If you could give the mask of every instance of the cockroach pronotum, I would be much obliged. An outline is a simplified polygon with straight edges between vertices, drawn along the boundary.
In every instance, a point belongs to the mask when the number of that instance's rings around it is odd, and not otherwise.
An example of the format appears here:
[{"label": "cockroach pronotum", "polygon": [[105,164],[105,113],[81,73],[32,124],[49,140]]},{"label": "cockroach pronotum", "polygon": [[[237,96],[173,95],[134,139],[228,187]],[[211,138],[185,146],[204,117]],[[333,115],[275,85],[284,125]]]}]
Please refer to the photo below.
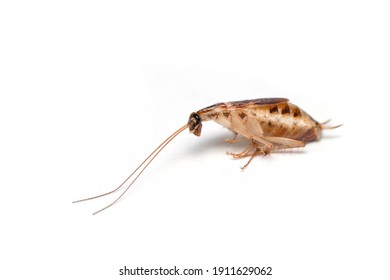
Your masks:
[{"label": "cockroach pronotum", "polygon": [[[202,122],[212,120],[228,129],[234,133],[234,138],[225,140],[230,144],[242,140],[236,138],[239,136],[249,141],[249,145],[241,153],[228,153],[234,158],[240,158],[249,157],[248,162],[241,168],[244,169],[249,165],[253,158],[259,155],[265,155],[271,152],[284,149],[303,147],[309,142],[319,140],[323,129],[332,129],[342,126],[325,126],[329,121],[320,123],[315,120],[308,114],[297,106],[288,102],[289,100],[285,98],[261,98],[259,99],[220,103],[212,105],[190,114],[187,124],[180,128],[168,137],[115,189],[106,193],[92,197],[75,201],[73,203],[94,199],[111,194],[119,190],[128,182],[129,183],[123,192],[112,203],[92,214],[96,214],[108,208],[117,202],[127,191],[153,160],[175,137],[188,128],[189,132],[197,136],[201,136]],[[132,177],[133,181],[129,182]]]}]

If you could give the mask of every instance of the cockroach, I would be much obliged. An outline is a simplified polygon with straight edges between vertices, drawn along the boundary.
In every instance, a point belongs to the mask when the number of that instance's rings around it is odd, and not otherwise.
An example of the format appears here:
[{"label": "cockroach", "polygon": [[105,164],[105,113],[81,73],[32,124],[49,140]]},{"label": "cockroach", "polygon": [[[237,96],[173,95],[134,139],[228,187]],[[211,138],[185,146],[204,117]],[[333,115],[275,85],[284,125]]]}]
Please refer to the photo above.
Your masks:
[{"label": "cockroach", "polygon": [[[99,195],[75,201],[73,203],[94,199],[111,194],[121,189],[128,181],[129,183],[122,193],[112,203],[92,214],[96,214],[110,207],[123,197],[123,196],[153,160],[175,137],[188,128],[189,132],[197,136],[201,136],[202,123],[206,121],[212,120],[233,132],[234,137],[225,141],[232,143],[245,139],[249,141],[249,145],[240,153],[228,153],[234,158],[242,158],[249,157],[247,163],[241,168],[244,169],[249,165],[253,158],[259,155],[266,155],[274,151],[292,148],[304,147],[306,143],[313,141],[320,140],[323,129],[332,129],[342,126],[327,126],[328,121],[320,123],[315,120],[308,114],[297,106],[291,103],[285,98],[261,98],[258,99],[219,103],[204,108],[196,112],[191,113],[187,124],[181,127],[167,138],[115,189],[106,193]],[[237,139],[238,135],[242,139]]]}]

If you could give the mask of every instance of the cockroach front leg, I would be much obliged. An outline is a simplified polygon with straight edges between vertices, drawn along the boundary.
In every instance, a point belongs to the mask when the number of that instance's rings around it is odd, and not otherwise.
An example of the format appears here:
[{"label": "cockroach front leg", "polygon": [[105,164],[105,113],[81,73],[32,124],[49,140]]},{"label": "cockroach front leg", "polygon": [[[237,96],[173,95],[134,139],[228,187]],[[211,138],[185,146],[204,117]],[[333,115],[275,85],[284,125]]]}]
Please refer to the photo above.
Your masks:
[{"label": "cockroach front leg", "polygon": [[230,144],[235,143],[242,141],[242,139],[237,139],[238,135],[238,133],[234,132],[233,133],[233,137],[230,139],[225,139],[226,142]]}]

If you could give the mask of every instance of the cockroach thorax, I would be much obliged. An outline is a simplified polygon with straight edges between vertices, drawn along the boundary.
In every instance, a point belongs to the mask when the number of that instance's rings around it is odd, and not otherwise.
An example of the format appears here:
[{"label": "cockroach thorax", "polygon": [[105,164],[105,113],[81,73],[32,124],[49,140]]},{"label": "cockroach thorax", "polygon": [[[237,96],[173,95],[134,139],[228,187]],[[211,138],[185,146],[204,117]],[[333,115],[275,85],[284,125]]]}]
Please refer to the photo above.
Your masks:
[{"label": "cockroach thorax", "polygon": [[192,133],[197,136],[200,136],[201,134],[202,125],[202,121],[200,117],[197,113],[193,112],[195,113],[191,113],[187,124],[189,128],[190,133]]}]

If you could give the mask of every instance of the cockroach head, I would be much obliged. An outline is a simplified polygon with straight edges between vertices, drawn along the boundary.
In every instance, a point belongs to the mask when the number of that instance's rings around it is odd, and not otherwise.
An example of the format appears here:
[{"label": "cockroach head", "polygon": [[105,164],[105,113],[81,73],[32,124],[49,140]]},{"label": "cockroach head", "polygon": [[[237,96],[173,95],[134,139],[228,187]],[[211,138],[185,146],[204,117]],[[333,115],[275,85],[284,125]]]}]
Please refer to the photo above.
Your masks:
[{"label": "cockroach head", "polygon": [[201,134],[202,125],[202,121],[200,117],[197,113],[193,112],[195,113],[191,113],[187,124],[189,128],[190,133],[192,133],[197,136],[200,136]]}]

